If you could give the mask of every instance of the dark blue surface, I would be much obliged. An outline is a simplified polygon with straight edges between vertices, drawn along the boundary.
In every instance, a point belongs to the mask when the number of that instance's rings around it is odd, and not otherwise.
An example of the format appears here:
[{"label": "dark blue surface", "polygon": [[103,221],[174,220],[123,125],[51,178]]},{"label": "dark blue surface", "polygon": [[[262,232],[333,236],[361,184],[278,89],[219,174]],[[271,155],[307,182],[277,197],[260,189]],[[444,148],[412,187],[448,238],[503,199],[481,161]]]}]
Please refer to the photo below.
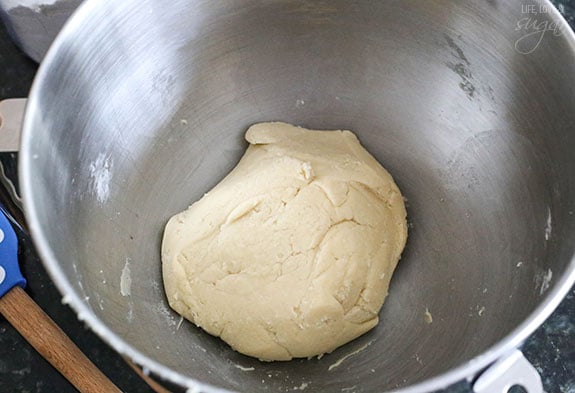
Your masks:
[{"label": "dark blue surface", "polygon": [[[29,239],[17,230],[21,243],[19,257],[24,275],[28,280],[28,293],[63,329],[98,367],[126,392],[152,392],[126,364],[123,359],[112,350],[82,324],[69,308],[61,304],[61,296],[52,283],[38,259]],[[572,289],[552,316],[531,336],[522,349],[526,356],[541,373],[546,391],[550,393],[575,393],[575,289]],[[33,350],[4,319],[0,317],[0,393],[11,392],[26,393],[59,392],[66,393],[76,391]],[[27,96],[36,68],[35,64],[29,60],[9,41],[7,33],[0,23],[0,99],[22,97]],[[575,0],[553,1],[571,25],[575,27]],[[0,159],[8,169],[15,167],[15,154],[1,154]],[[470,393],[467,383],[461,383],[448,389],[444,393]]]}]

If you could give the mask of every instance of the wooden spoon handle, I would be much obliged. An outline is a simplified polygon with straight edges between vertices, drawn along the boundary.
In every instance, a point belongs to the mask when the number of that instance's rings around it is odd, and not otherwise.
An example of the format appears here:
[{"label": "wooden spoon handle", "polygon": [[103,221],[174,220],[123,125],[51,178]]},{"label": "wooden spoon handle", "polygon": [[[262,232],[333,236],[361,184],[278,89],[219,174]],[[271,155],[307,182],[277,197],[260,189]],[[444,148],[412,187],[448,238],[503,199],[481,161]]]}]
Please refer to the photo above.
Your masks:
[{"label": "wooden spoon handle", "polygon": [[82,393],[121,392],[80,350],[43,310],[32,300],[22,288],[15,286],[0,299],[0,312],[21,335],[70,382]]}]

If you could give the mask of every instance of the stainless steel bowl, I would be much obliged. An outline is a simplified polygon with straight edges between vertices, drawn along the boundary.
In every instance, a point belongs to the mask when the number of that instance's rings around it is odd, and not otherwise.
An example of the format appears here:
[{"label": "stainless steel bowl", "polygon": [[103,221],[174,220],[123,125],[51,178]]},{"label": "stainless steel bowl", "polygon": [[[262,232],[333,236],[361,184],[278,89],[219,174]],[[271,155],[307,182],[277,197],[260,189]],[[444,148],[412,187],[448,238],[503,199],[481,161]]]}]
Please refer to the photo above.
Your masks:
[{"label": "stainless steel bowl", "polygon": [[[196,390],[285,391],[289,390],[370,392],[398,389],[402,392],[427,392],[476,375],[498,359],[516,359],[507,357],[551,312],[575,281],[575,88],[575,36],[547,1],[373,1],[227,0],[121,1],[87,0],[69,22],[41,65],[26,112],[20,165],[25,206],[30,229],[47,268],[69,304],[111,346],[157,376]],[[206,192],[234,166],[246,145],[241,136],[250,124],[267,120],[281,120],[312,128],[352,128],[367,148],[393,174],[408,200],[410,236],[377,328],[324,358],[265,364],[232,351],[224,343],[182,320],[167,307],[160,276],[160,243],[164,222]]]}]

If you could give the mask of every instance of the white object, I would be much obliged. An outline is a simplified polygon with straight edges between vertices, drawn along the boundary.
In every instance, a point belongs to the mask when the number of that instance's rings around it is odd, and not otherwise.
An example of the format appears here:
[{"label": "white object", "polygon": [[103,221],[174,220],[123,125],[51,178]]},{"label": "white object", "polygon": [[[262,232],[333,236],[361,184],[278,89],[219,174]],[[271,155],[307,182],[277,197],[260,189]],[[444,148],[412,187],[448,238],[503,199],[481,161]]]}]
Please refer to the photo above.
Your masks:
[{"label": "white object", "polygon": [[19,151],[21,125],[23,118],[24,111],[26,103],[26,99],[8,99],[0,102],[0,152]]}]

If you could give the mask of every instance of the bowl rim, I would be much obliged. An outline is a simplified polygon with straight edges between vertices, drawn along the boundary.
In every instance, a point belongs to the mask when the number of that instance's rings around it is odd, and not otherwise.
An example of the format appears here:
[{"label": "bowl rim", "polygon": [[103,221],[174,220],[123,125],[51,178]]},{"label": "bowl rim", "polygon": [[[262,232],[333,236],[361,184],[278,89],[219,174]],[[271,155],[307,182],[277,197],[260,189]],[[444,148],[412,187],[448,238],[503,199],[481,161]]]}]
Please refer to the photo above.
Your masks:
[{"label": "bowl rim", "polygon": [[[38,111],[39,92],[51,69],[51,65],[60,52],[60,48],[74,36],[74,30],[81,28],[82,23],[106,0],[86,0],[81,3],[78,8],[65,24],[44,58],[34,79],[26,107],[22,130],[18,168],[24,211],[32,239],[42,262],[51,278],[63,296],[63,302],[68,303],[77,315],[79,320],[84,321],[89,328],[118,353],[159,378],[186,388],[190,392],[232,393],[232,391],[204,383],[175,371],[144,354],[127,343],[99,319],[74,290],[63,271],[45,235],[39,218],[38,209],[34,202],[33,191],[34,176],[30,174],[33,158],[30,145],[34,134],[32,120]],[[388,393],[424,393],[446,388],[463,380],[470,382],[485,369],[498,360],[513,352],[546,320],[562,301],[575,283],[575,253],[571,258],[565,272],[546,294],[542,302],[531,312],[527,318],[502,339],[477,356],[443,373],[417,383],[393,390]],[[564,39],[571,47],[575,55],[575,33],[550,0],[535,0],[540,5],[546,7],[548,17],[562,29]]]}]

